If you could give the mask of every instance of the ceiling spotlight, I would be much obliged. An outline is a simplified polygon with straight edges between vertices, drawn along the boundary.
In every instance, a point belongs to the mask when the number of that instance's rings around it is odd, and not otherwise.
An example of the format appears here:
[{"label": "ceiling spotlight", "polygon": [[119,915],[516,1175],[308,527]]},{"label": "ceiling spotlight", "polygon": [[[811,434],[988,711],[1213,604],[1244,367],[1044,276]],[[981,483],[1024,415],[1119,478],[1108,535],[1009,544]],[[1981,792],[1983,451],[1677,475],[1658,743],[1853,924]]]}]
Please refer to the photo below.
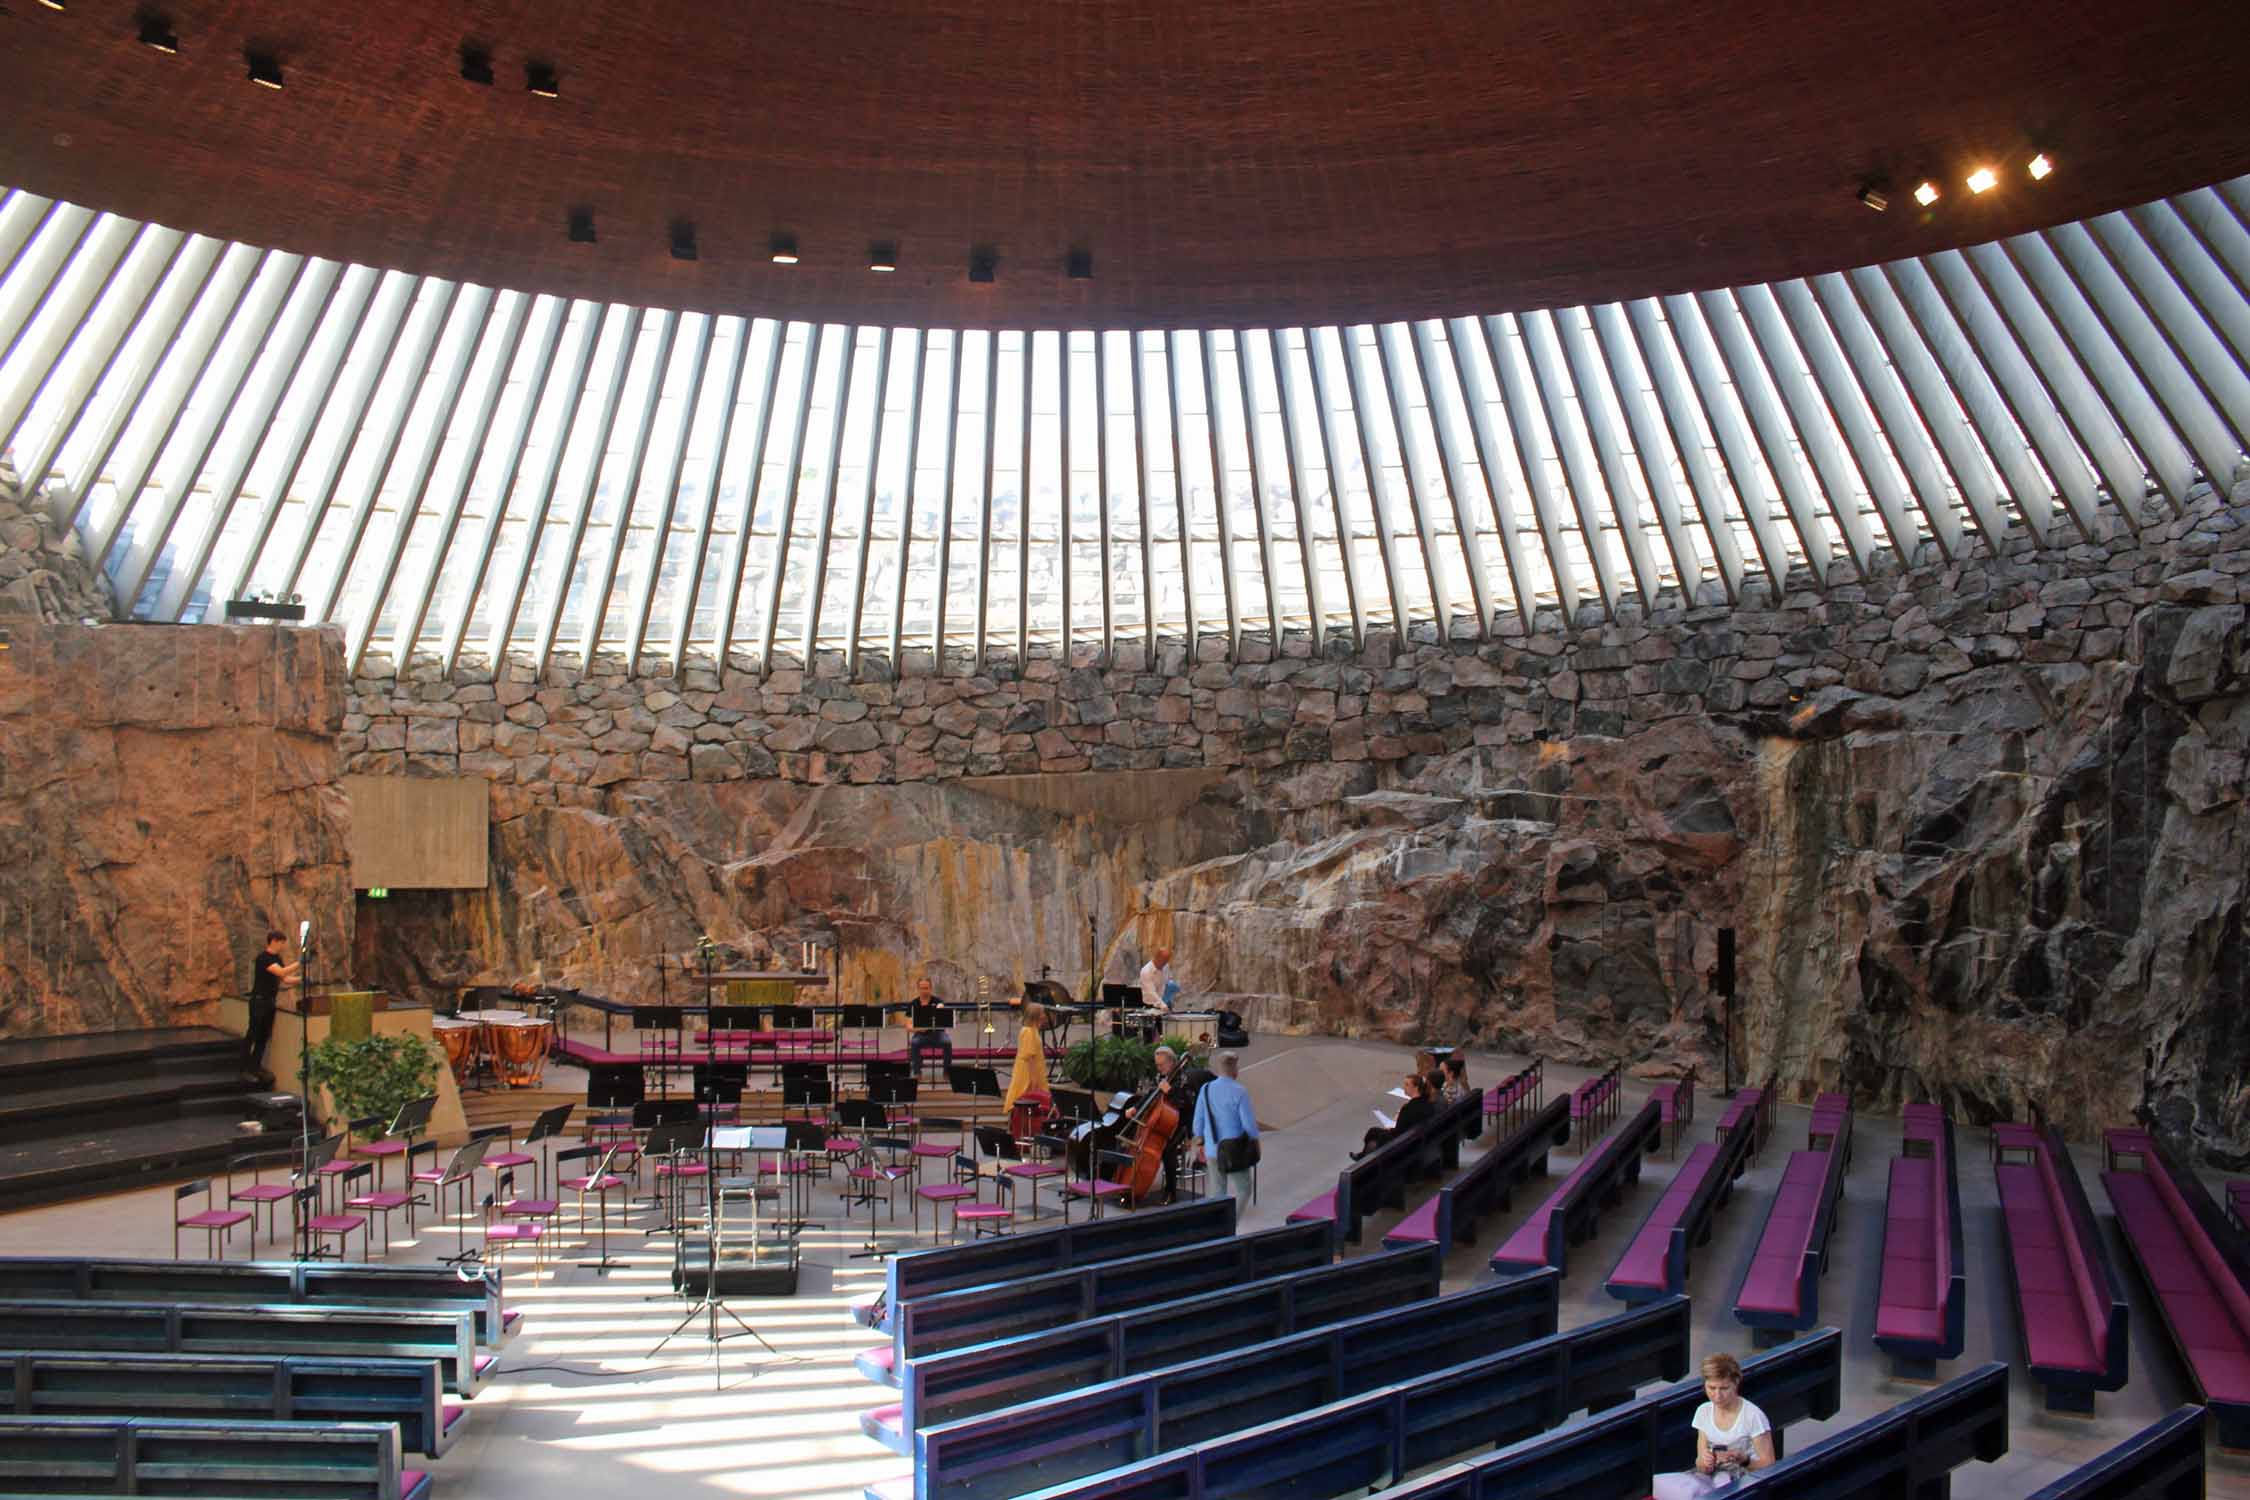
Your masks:
[{"label": "ceiling spotlight", "polygon": [[769,245],[769,257],[772,263],[779,265],[794,265],[800,263],[797,242],[793,235],[785,234],[776,234],[771,239]]},{"label": "ceiling spotlight", "polygon": [[2054,165],[2051,159],[2043,152],[2034,155],[2027,164],[2027,171],[2033,180],[2043,180],[2053,172]]},{"label": "ceiling spotlight", "polygon": [[574,208],[568,211],[568,238],[571,243],[596,243],[597,238],[593,211],[587,208]]},{"label": "ceiling spotlight", "polygon": [[65,0],[39,0],[48,9],[60,12],[67,10]]},{"label": "ceiling spotlight", "polygon": [[495,82],[492,54],[483,48],[464,46],[460,53],[460,75],[464,80],[483,86],[492,86]]},{"label": "ceiling spotlight", "polygon": [[151,13],[139,17],[137,37],[140,42],[153,50],[169,55],[177,55],[179,48],[179,40],[166,17]]},{"label": "ceiling spotlight", "polygon": [[1990,167],[1981,167],[1971,172],[1966,180],[1966,185],[1972,193],[1981,194],[1990,190],[1998,184],[1997,174]]},{"label": "ceiling spotlight", "polygon": [[527,91],[536,96],[550,99],[559,98],[559,74],[552,64],[541,62],[527,62],[525,69]]},{"label": "ceiling spotlight", "polygon": [[989,247],[976,247],[970,251],[968,278],[971,283],[992,283],[995,279],[997,253]]},{"label": "ceiling spotlight", "polygon": [[1069,251],[1066,258],[1066,274],[1069,279],[1093,279],[1093,254],[1089,249],[1075,248]]},{"label": "ceiling spotlight", "polygon": [[670,227],[670,255],[676,260],[693,261],[698,259],[698,255],[695,226],[691,221],[675,220]]},{"label": "ceiling spotlight", "polygon": [[1939,189],[1932,181],[1924,180],[1914,190],[1913,196],[1920,205],[1928,207],[1937,202],[1941,195]]},{"label": "ceiling spotlight", "polygon": [[1888,196],[1881,186],[1872,183],[1861,186],[1856,197],[1863,205],[1877,212],[1885,211],[1888,206]]},{"label": "ceiling spotlight", "polygon": [[897,268],[897,250],[894,242],[874,242],[870,248],[869,270],[875,272],[895,272]]},{"label": "ceiling spotlight", "polygon": [[245,54],[248,78],[252,82],[263,87],[278,90],[284,86],[282,70],[278,60],[269,53],[250,51]]}]

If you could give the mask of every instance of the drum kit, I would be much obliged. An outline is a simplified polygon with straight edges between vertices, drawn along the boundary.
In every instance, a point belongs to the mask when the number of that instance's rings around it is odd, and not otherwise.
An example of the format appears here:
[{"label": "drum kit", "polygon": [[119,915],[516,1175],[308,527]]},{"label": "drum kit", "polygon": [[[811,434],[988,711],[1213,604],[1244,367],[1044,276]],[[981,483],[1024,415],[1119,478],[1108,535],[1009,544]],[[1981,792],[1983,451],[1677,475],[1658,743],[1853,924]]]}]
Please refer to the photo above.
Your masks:
[{"label": "drum kit", "polygon": [[544,1066],[553,1036],[553,1021],[518,1010],[493,1009],[433,1018],[432,1025],[458,1084],[466,1085],[487,1069],[509,1088],[537,1087],[543,1082]]}]

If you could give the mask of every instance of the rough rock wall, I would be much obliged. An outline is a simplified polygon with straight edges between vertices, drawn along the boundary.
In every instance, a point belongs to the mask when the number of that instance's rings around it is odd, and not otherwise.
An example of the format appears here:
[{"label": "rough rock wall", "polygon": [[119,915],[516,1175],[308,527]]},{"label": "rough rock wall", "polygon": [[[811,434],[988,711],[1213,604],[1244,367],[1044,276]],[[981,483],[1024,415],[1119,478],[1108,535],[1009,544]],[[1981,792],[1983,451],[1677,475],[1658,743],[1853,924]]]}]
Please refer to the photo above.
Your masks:
[{"label": "rough rock wall", "polygon": [[77,534],[56,524],[42,506],[27,502],[14,469],[0,460],[0,620],[38,620],[50,623],[109,620],[112,610],[108,581],[86,561]]},{"label": "rough rock wall", "polygon": [[350,932],[351,895],[336,742],[345,686],[340,638],[333,633],[268,627],[158,627],[57,625],[10,618],[0,661],[0,1036],[67,1033],[210,1021],[217,997],[243,992],[265,929],[314,919],[322,954],[341,954]]}]

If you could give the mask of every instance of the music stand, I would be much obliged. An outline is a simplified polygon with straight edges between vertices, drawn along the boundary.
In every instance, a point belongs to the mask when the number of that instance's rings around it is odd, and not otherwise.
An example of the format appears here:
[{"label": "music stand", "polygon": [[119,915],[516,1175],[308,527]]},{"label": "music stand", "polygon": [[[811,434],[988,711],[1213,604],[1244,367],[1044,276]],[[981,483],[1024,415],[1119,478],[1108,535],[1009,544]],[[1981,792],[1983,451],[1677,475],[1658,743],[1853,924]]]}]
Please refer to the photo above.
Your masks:
[{"label": "music stand", "polygon": [[1105,982],[1101,988],[1101,1005],[1111,1011],[1112,1035],[1126,1035],[1123,1018],[1123,1011],[1141,1008],[1142,990],[1136,985]]},{"label": "music stand", "polygon": [[874,1032],[878,1046],[883,1023],[883,1009],[880,1005],[845,1004],[838,1013],[838,1059],[840,1065],[843,1060],[841,1033],[847,1029],[856,1032],[859,1051],[858,1062],[864,1071],[872,1060],[868,1032]]},{"label": "music stand", "polygon": [[[667,1006],[634,1006],[632,1016],[642,1068],[654,1067],[657,1071],[659,1096],[667,1096],[669,1089],[669,1064],[679,1060],[683,1049],[683,1011]],[[653,1043],[639,1034],[651,1031],[658,1033]],[[663,1036],[665,1032],[673,1033],[669,1041]],[[654,1048],[654,1061],[649,1049]]]},{"label": "music stand", "polygon": [[[780,1352],[727,1305],[722,1285],[721,1256],[724,1192],[715,1177],[708,1200],[704,1241],[705,1261],[701,1282],[680,1322],[649,1353],[651,1359],[701,1315],[707,1319],[705,1337],[712,1347],[715,1390],[721,1383],[720,1345],[735,1334],[721,1334],[718,1319],[723,1312],[742,1334],[748,1334],[775,1356]],[[683,1233],[676,1237],[672,1281],[673,1293],[688,1295],[695,1282],[688,1260],[689,1236]],[[748,1197],[751,1205],[751,1257],[754,1265],[758,1256],[757,1211],[758,1196],[754,1182]],[[766,1132],[751,1130],[724,1132],[749,1138],[754,1151],[754,1138]],[[727,1149],[739,1149],[735,1142],[728,1141]],[[714,1132],[713,1145],[719,1145],[719,1133]]]},{"label": "music stand", "polygon": [[713,1113],[722,1105],[739,1105],[748,1083],[748,1064],[744,1062],[696,1063],[693,1073],[694,1098],[698,1105]]},{"label": "music stand", "polygon": [[[1006,1095],[994,1068],[987,1066],[955,1066],[949,1073],[949,1084],[956,1094],[975,1099],[1003,1100]],[[982,1111],[971,1109],[972,1118]]]},{"label": "music stand", "polygon": [[[681,1158],[695,1154],[703,1146],[705,1127],[700,1118],[690,1122],[672,1122],[654,1126],[648,1132],[642,1147],[642,1155],[678,1167]],[[667,1185],[662,1197],[652,1193],[651,1206],[662,1206],[666,1213],[666,1223],[645,1232],[644,1237],[678,1234],[680,1227],[678,1210],[683,1194],[680,1175],[674,1171],[659,1174]]]},{"label": "music stand", "polygon": [[641,1069],[637,1064],[598,1064],[588,1068],[588,1090],[587,1101],[589,1108],[617,1108],[638,1106],[644,1100],[645,1090]]},{"label": "music stand", "polygon": [[[712,1006],[708,1012],[709,1050],[713,1062],[742,1062],[746,1068],[753,1043],[750,1038],[760,1029],[760,1009],[754,1006]],[[719,1039],[720,1032],[741,1032],[743,1036],[739,1043],[731,1039],[723,1042]],[[730,1055],[739,1046],[739,1057]]]},{"label": "music stand", "polygon": [[[472,1183],[474,1173],[504,1127],[494,1127],[493,1133],[475,1137],[456,1150],[433,1189],[433,1217],[442,1216],[442,1197],[445,1186]],[[458,1266],[482,1262],[481,1247],[471,1246],[445,1258],[440,1263]],[[464,1185],[462,1194],[463,1218],[467,1216],[467,1189]],[[407,1186],[411,1189],[412,1175],[409,1171]]]}]

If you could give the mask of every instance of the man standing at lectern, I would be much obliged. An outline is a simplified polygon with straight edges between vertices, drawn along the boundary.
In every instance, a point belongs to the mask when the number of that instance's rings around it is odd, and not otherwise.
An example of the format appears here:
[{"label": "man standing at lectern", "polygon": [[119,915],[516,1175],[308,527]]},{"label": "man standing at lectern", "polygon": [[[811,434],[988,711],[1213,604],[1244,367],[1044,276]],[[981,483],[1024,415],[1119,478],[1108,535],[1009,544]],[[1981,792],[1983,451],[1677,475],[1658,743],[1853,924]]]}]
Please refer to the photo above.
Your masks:
[{"label": "man standing at lectern", "polygon": [[281,931],[268,929],[264,946],[255,957],[245,1041],[244,1072],[255,1079],[264,1074],[264,1056],[274,1025],[280,988],[284,983],[296,982],[303,965],[285,963],[281,956],[287,938]]}]

